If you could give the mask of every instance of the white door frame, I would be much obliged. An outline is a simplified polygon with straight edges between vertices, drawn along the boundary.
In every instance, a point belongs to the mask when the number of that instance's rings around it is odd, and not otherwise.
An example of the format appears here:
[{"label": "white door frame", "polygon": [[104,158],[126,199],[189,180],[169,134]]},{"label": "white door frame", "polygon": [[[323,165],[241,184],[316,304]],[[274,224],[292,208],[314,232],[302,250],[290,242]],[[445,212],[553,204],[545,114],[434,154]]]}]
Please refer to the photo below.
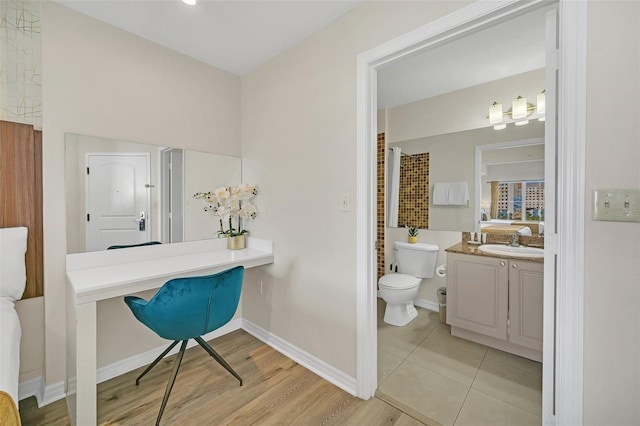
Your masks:
[{"label": "white door frame", "polygon": [[[545,424],[583,424],[584,265],[585,179],[586,69],[587,1],[559,0],[559,43],[558,50],[559,78],[557,119],[558,168],[557,181],[557,237],[544,241],[551,251],[557,253],[556,308],[556,351],[552,354],[545,353],[545,365],[554,365],[550,355],[555,357],[555,406],[547,403],[543,417]],[[377,346],[375,285],[376,281],[376,175],[375,146],[377,130],[377,70],[380,66],[434,44],[442,40],[487,24],[500,22],[516,14],[551,2],[506,0],[502,1],[479,1],[444,17],[359,55],[357,59],[357,249],[356,270],[357,348],[356,395],[367,400],[373,395],[377,386]],[[554,387],[547,379],[543,384],[543,399]]]}]

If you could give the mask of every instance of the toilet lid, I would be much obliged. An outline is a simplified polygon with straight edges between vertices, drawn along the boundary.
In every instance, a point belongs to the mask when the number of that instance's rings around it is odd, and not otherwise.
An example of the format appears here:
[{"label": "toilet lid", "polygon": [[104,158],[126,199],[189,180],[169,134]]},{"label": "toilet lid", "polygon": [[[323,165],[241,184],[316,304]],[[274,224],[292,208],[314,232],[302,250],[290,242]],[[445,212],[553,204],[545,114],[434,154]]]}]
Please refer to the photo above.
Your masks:
[{"label": "toilet lid", "polygon": [[395,273],[391,274],[387,274],[380,278],[379,283],[378,281],[379,286],[394,289],[404,289],[414,287],[420,284],[420,279],[416,277],[410,275]]}]

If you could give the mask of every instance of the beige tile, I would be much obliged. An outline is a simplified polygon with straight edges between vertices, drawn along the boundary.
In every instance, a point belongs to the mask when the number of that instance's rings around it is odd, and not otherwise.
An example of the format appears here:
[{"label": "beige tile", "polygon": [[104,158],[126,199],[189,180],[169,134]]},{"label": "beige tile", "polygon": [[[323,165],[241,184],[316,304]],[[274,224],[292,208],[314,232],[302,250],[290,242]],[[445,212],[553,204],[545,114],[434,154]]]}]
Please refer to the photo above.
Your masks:
[{"label": "beige tile", "polygon": [[515,406],[535,415],[541,415],[542,385],[542,379],[538,376],[485,358],[481,365],[475,380],[472,385],[472,388]]},{"label": "beige tile", "polygon": [[468,391],[469,387],[419,366],[405,361],[400,366],[377,390],[426,417],[444,425],[452,425],[461,408]]},{"label": "beige tile", "polygon": [[469,352],[484,357],[487,350],[486,346],[464,339],[451,335],[450,326],[441,323],[428,337],[428,340],[434,344],[446,348],[449,352],[460,351]]},{"label": "beige tile", "polygon": [[455,426],[538,426],[542,423],[541,416],[534,415],[507,403],[472,389],[466,399],[455,423]]},{"label": "beige tile", "polygon": [[[407,357],[407,361],[415,363],[434,372],[438,373],[446,377],[457,381],[468,386],[472,384],[483,359],[486,348],[468,351],[460,349],[457,344],[446,344],[447,336],[437,336],[435,331],[426,339]],[[456,337],[448,336],[452,339],[457,339]]]},{"label": "beige tile", "polygon": [[378,375],[378,386],[382,383],[390,376],[392,372],[396,370],[403,360],[403,359],[394,355],[378,350],[378,358],[377,362],[378,370],[377,377]]},{"label": "beige tile", "polygon": [[531,360],[512,354],[495,349],[489,348],[485,357],[498,363],[512,367],[529,373],[538,375],[540,378],[542,375],[542,364],[539,362]]},{"label": "beige tile", "polygon": [[[402,327],[398,327],[387,324],[380,320],[378,323],[378,349],[400,357],[404,359],[411,352],[437,327],[439,323],[438,314],[434,312],[421,308],[417,308],[418,312],[418,317],[408,324]],[[380,311],[377,316],[380,317]]]}]

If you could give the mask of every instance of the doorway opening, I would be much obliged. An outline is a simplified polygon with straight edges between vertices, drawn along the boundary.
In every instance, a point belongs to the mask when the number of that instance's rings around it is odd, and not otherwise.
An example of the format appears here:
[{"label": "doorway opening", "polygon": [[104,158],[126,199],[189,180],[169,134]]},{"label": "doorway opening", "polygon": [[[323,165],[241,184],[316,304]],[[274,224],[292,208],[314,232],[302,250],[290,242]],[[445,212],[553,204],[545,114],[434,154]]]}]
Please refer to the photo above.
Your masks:
[{"label": "doorway opening", "polygon": [[[550,54],[562,67],[558,67],[554,81],[560,82],[558,110],[547,114],[553,119],[552,133],[563,146],[550,157],[558,153],[552,165],[558,172],[557,188],[549,205],[556,204],[558,225],[545,229],[546,237],[545,265],[557,265],[557,269],[545,272],[545,342],[556,342],[556,347],[549,350],[545,344],[545,370],[543,382],[543,423],[579,423],[582,416],[582,340],[572,336],[582,336],[583,273],[574,261],[584,255],[581,232],[584,221],[584,174],[583,170],[585,111],[584,105],[586,81],[585,62],[586,6],[573,2],[561,3],[557,28],[561,41],[555,45],[559,48]],[[359,213],[357,235],[357,332],[357,395],[364,398],[371,397],[376,388],[377,343],[376,334],[376,296],[374,291],[376,282],[375,223],[376,190],[375,161],[375,136],[377,132],[376,87],[378,70],[387,64],[445,41],[509,19],[550,3],[527,3],[514,1],[502,3],[477,3],[360,55],[358,59],[358,209]],[[564,298],[568,295],[574,296],[571,300]],[[558,253],[559,244],[564,251]]]}]

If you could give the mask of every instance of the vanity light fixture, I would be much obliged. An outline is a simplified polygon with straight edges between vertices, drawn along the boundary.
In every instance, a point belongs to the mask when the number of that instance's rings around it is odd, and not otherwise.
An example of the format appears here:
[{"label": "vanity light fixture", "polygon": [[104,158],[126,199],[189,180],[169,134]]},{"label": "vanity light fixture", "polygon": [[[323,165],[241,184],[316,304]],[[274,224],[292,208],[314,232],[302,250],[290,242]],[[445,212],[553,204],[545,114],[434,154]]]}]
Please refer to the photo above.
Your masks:
[{"label": "vanity light fixture", "polygon": [[504,115],[510,116],[516,126],[521,126],[529,123],[528,117],[537,112],[539,121],[545,121],[545,92],[544,90],[539,94],[537,96],[537,106],[527,103],[527,99],[521,96],[519,96],[513,100],[511,109],[507,112],[503,112],[502,104],[495,101],[489,109],[489,123],[492,124],[495,130],[500,130],[505,129],[507,124],[504,120]]},{"label": "vanity light fixture", "polygon": [[528,108],[527,99],[522,97],[523,96],[518,96],[512,103],[512,117],[515,121],[515,126],[520,126],[528,124],[530,122],[527,118],[531,113]]},{"label": "vanity light fixture", "polygon": [[503,122],[503,118],[504,114],[503,111],[502,104],[498,103],[499,102],[494,102],[492,106],[489,109],[489,122],[494,125],[494,130],[500,130],[506,128],[506,123]]},{"label": "vanity light fixture", "polygon": [[542,91],[542,92],[537,95],[537,104],[536,108],[539,115],[538,121],[545,121],[546,103],[546,99],[545,90]]},{"label": "vanity light fixture", "polygon": [[190,5],[194,5],[196,4],[196,0],[182,0],[185,4]]}]

